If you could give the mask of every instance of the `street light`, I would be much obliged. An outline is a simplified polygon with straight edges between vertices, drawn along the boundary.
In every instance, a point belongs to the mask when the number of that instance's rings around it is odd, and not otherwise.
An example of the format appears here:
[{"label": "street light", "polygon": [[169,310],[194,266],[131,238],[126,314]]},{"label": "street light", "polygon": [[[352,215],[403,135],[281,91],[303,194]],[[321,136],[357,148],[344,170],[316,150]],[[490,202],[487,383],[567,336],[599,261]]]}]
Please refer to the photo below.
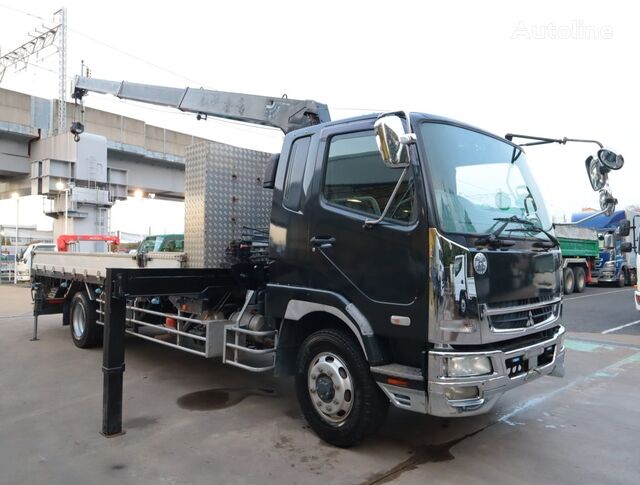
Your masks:
[{"label": "street light", "polygon": [[64,234],[67,235],[68,233],[68,196],[70,187],[59,180],[56,184],[56,189],[60,191],[64,191],[65,195],[65,205],[64,226]]},{"label": "street light", "polygon": [[18,244],[19,222],[19,198],[20,196],[18,192],[14,192],[11,194],[11,198],[16,200],[16,215],[15,238],[15,243],[14,266],[14,284],[17,284],[17,280]]}]

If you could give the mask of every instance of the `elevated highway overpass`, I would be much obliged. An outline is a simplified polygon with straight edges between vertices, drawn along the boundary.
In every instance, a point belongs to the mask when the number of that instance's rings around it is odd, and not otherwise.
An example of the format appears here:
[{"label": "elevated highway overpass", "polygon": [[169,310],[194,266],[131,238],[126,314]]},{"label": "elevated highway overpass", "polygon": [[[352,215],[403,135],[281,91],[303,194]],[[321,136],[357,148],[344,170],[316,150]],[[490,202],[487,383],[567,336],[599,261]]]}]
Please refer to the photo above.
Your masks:
[{"label": "elevated highway overpass", "polygon": [[[62,220],[66,206],[68,218],[68,232],[100,233],[108,230],[108,210],[114,202],[140,190],[159,199],[182,200],[184,196],[184,172],[186,147],[203,140],[190,135],[147,124],[143,121],[101,110],[86,108],[83,119],[86,130],[79,143],[75,143],[66,126],[61,130],[56,124],[57,101],[42,98],[0,88],[0,199],[9,198],[14,192],[23,195],[42,195],[53,200],[50,216],[55,217],[54,234],[63,233]],[[74,113],[76,107],[68,102],[67,113]]]}]

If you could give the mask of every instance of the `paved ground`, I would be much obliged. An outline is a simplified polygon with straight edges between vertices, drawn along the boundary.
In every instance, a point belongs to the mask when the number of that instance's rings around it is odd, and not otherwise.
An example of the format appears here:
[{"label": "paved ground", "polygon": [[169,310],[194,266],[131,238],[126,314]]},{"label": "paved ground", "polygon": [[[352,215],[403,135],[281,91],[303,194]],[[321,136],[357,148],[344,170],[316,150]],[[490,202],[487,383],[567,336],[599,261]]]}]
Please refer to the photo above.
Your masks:
[{"label": "paved ground", "polygon": [[100,435],[102,387],[101,350],[77,350],[56,316],[41,318],[41,342],[30,342],[31,324],[28,289],[0,285],[0,484],[173,483],[417,483],[637,483],[640,473],[638,446],[640,427],[640,337],[637,324],[605,335],[607,329],[640,319],[632,304],[630,289],[604,295],[614,289],[592,289],[567,301],[564,316],[572,333],[568,345],[567,374],[564,379],[545,377],[506,394],[491,414],[482,417],[446,420],[393,410],[379,435],[356,449],[342,450],[324,444],[308,429],[299,412],[290,381],[260,377],[135,339],[128,342],[124,403],[124,436],[108,439]]},{"label": "paved ground", "polygon": [[[590,287],[580,294],[574,293],[564,299],[564,322],[569,331],[582,332],[592,332],[596,333],[607,332],[614,334],[627,334],[640,336],[640,312],[636,311],[633,301],[633,289],[628,287],[624,288],[608,287]],[[613,329],[636,321],[636,323],[617,330]]]}]

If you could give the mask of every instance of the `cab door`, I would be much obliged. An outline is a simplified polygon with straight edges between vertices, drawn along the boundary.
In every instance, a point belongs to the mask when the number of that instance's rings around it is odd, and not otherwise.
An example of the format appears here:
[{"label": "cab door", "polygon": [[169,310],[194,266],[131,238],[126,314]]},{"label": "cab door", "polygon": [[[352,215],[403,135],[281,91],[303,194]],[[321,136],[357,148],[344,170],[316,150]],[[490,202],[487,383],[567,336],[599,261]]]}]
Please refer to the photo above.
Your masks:
[{"label": "cab door", "polygon": [[[423,186],[418,165],[414,163],[408,170],[384,220],[377,225],[367,226],[365,221],[378,219],[384,210],[403,170],[390,168],[383,163],[377,149],[372,119],[349,125],[349,131],[342,125],[325,128],[321,133],[314,177],[316,195],[308,205],[309,226],[310,282],[312,287],[338,293],[357,306],[370,322],[376,333],[397,335],[397,321],[402,322],[401,333],[405,335],[426,336],[427,227],[423,199]],[[390,321],[392,316],[410,317],[407,319],[394,319],[395,324]]]}]

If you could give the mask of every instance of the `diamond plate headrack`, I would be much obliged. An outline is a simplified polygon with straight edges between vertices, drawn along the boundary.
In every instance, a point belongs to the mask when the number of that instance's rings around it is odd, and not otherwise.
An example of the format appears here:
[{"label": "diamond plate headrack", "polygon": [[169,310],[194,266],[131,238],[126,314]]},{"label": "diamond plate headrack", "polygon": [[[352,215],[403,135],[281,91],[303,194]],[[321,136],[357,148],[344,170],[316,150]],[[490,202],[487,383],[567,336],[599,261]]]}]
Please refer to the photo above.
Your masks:
[{"label": "diamond plate headrack", "polygon": [[230,242],[240,238],[243,226],[268,230],[272,197],[272,190],[264,189],[262,185],[266,164],[270,154],[215,142],[202,142],[186,148],[185,184],[185,250],[188,256],[187,267],[204,268],[218,268],[230,266],[225,252]]}]

